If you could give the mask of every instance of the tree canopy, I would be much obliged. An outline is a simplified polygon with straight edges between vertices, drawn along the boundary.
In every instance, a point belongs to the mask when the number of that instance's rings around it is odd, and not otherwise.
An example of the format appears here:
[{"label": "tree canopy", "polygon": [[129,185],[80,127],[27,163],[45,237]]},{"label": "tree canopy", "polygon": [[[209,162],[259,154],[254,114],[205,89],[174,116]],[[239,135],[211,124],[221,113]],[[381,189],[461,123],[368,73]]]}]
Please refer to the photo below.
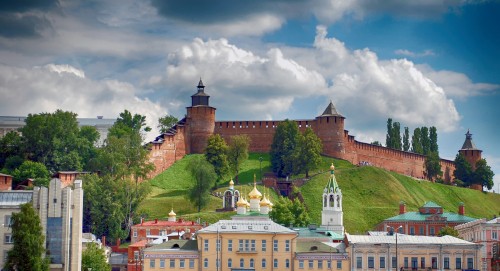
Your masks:
[{"label": "tree canopy", "polygon": [[467,187],[473,184],[478,184],[488,189],[492,189],[494,184],[493,180],[494,174],[487,162],[484,158],[477,161],[474,170],[463,154],[460,153],[456,155],[455,161],[455,166],[454,175],[456,180],[460,180],[462,182],[458,182]]},{"label": "tree canopy", "polygon": [[176,124],[177,124],[178,120],[179,119],[174,116],[168,114],[164,116],[159,118],[158,121],[158,125],[157,127],[160,131],[160,133],[165,133]]},{"label": "tree canopy", "polygon": [[15,186],[20,182],[30,178],[34,179],[35,185],[48,187],[48,184],[50,180],[50,175],[47,169],[44,164],[27,160],[16,169],[15,169],[13,173],[14,185]]},{"label": "tree canopy", "polygon": [[459,233],[458,232],[454,227],[446,226],[441,228],[438,234],[439,237],[443,236],[450,235],[448,236],[458,237]]},{"label": "tree canopy", "polygon": [[299,130],[296,122],[287,119],[281,122],[280,122],[276,129],[271,146],[270,154],[271,162],[271,166],[274,173],[279,177],[285,177],[293,173],[294,153],[299,142]]},{"label": "tree canopy", "polygon": [[188,190],[187,199],[193,203],[198,208],[198,212],[209,203],[210,197],[210,190],[213,186],[217,176],[211,164],[202,157],[197,157],[191,161],[187,166],[187,170],[189,171],[191,175],[194,179],[194,183],[192,187]]},{"label": "tree canopy", "polygon": [[386,146],[386,147],[401,150],[402,148],[401,138],[400,123],[398,122],[393,122],[391,118],[389,118],[387,122]]},{"label": "tree canopy", "polygon": [[472,176],[472,182],[475,184],[479,184],[484,187],[488,189],[492,189],[494,183],[493,180],[494,174],[490,167],[485,159],[479,159],[481,160],[477,161],[475,170]]},{"label": "tree canopy", "polygon": [[250,143],[250,138],[246,135],[237,135],[230,138],[230,139],[227,157],[228,157],[229,166],[236,175],[235,179],[235,183],[239,185],[239,179],[238,177],[241,164],[248,158],[248,150]]},{"label": "tree canopy", "polygon": [[426,171],[426,175],[427,179],[432,180],[434,180],[437,176],[441,176],[442,174],[439,155],[435,152],[430,152],[426,157],[424,164]]},{"label": "tree canopy", "polygon": [[49,271],[49,257],[44,257],[45,249],[45,238],[38,214],[30,203],[21,204],[21,209],[19,213],[13,213],[11,218],[12,236],[14,244],[13,248],[8,252],[6,261],[4,267],[7,270],[22,270],[45,271]]},{"label": "tree canopy", "polygon": [[214,134],[209,137],[207,141],[207,146],[205,150],[205,157],[208,162],[214,167],[215,172],[217,176],[217,182],[221,180],[228,174],[229,170],[228,154],[229,148],[223,138],[218,134]]},{"label": "tree canopy", "polygon": [[84,271],[88,270],[111,271],[111,266],[107,262],[105,254],[103,249],[98,247],[97,243],[90,242],[92,243],[88,243],[82,253],[82,270]]},{"label": "tree canopy", "polygon": [[288,226],[292,225],[298,227],[303,227],[308,226],[311,220],[309,216],[306,208],[304,204],[297,199],[291,200],[284,197],[280,197],[274,205],[272,210],[269,214],[270,218],[276,223]]},{"label": "tree canopy", "polygon": [[321,162],[321,152],[323,148],[321,141],[310,127],[307,127],[303,134],[299,134],[298,139],[298,143],[295,151],[293,156],[294,160],[294,173],[304,172],[306,177],[308,179],[310,170],[315,169]]}]

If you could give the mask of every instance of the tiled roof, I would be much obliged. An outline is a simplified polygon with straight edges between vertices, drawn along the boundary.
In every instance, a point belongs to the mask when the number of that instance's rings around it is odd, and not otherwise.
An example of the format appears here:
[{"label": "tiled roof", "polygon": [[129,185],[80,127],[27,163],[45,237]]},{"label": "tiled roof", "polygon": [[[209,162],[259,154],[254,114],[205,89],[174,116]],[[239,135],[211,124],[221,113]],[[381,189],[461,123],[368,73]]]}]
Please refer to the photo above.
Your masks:
[{"label": "tiled roof", "polygon": [[320,116],[338,116],[342,117],[342,115],[338,113],[332,101],[330,101],[329,105],[327,107],[324,111],[322,115]]},{"label": "tiled roof", "polygon": [[422,214],[419,212],[406,212],[406,213],[389,218],[384,221],[426,221],[427,218],[431,216],[440,215],[438,216],[446,217],[448,222],[459,222],[463,223],[475,220],[475,218],[470,217],[463,215],[455,214],[457,213],[444,212],[441,214]]},{"label": "tiled roof", "polygon": [[426,202],[422,207],[427,208],[442,208],[442,207],[434,202],[430,201]]},{"label": "tiled roof", "polygon": [[296,234],[296,232],[290,229],[280,225],[270,220],[260,221],[262,220],[220,220],[213,224],[198,231],[198,234],[205,233],[213,233],[217,232],[222,233],[246,233],[250,234],[267,233],[290,234]]},{"label": "tiled roof", "polygon": [[472,135],[469,130],[468,130],[466,134],[466,138],[463,145],[461,150],[479,150],[475,145],[473,141],[472,140]]},{"label": "tiled roof", "polygon": [[[430,236],[414,236],[402,234],[397,234],[398,240],[398,245],[413,244],[448,244],[469,245],[473,245],[475,244],[455,237],[449,236],[436,237]],[[396,240],[396,235],[375,236],[363,235],[352,235],[346,234],[349,243],[358,244],[395,244]]]},{"label": "tiled roof", "polygon": [[150,247],[145,249],[146,252],[157,251],[174,250],[193,251],[197,251],[198,249],[196,240],[169,240],[167,242]]}]

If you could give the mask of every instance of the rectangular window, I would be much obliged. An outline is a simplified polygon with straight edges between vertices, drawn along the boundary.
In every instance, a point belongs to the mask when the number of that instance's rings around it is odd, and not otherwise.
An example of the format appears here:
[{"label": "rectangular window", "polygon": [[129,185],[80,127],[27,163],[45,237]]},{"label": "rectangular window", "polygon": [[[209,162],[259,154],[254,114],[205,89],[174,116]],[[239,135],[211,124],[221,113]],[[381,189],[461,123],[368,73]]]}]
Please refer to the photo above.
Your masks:
[{"label": "rectangular window", "polygon": [[220,251],[221,247],[221,241],[222,240],[218,239],[216,241],[216,251]]},{"label": "rectangular window", "polygon": [[444,263],[443,261],[444,269],[450,269],[450,262],[449,257],[444,257]]},{"label": "rectangular window", "polygon": [[397,268],[397,259],[396,257],[392,257],[391,262],[391,268]]},{"label": "rectangular window", "polygon": [[190,259],[189,262],[189,267],[190,269],[194,269],[195,261],[194,259]]},{"label": "rectangular window", "polygon": [[137,261],[139,260],[139,251],[134,251],[134,260]]},{"label": "rectangular window", "polygon": [[424,269],[426,267],[425,264],[425,257],[421,257],[421,261],[420,265],[421,269]]},{"label": "rectangular window", "polygon": [[262,251],[265,252],[267,248],[266,249],[267,244],[266,240],[262,240]]},{"label": "rectangular window", "polygon": [[492,233],[492,238],[493,240],[497,240],[498,238],[497,231],[493,230]]},{"label": "rectangular window", "polygon": [[412,257],[411,259],[411,263],[412,269],[417,269],[418,267],[418,257]]},{"label": "rectangular window", "polygon": [[362,267],[362,257],[358,257],[360,256],[356,257],[356,267],[357,269],[361,269]]},{"label": "rectangular window", "polygon": [[474,269],[474,259],[472,258],[467,258],[467,269]]},{"label": "rectangular window", "polygon": [[430,227],[430,235],[433,236],[435,235],[435,231],[434,227]]},{"label": "rectangular window", "polygon": [[246,239],[245,242],[245,249],[244,247],[245,251],[249,251],[250,249],[250,240]]},{"label": "rectangular window", "polygon": [[420,226],[422,227],[419,227],[419,235],[424,235],[424,227]]},{"label": "rectangular window", "polygon": [[273,262],[273,264],[274,268],[278,268],[278,259],[274,259]]},{"label": "rectangular window", "polygon": [[155,268],[155,259],[151,259],[150,262],[150,268],[153,269]]},{"label": "rectangular window", "polygon": [[160,259],[160,268],[165,268],[165,259]]},{"label": "rectangular window", "polygon": [[327,269],[331,269],[332,264],[331,260],[328,260],[327,263]]},{"label": "rectangular window", "polygon": [[431,260],[432,269],[437,269],[437,257],[432,257]]},{"label": "rectangular window", "polygon": [[149,236],[150,234],[150,229],[146,229],[146,235]]},{"label": "rectangular window", "polygon": [[239,242],[239,249],[237,250],[242,251],[243,251],[244,247],[243,243],[244,245],[244,240],[240,239]]},{"label": "rectangular window", "polygon": [[204,242],[204,250],[205,252],[209,251],[209,240],[205,239]]},{"label": "rectangular window", "polygon": [[[337,260],[337,269],[342,269],[342,261],[341,260]],[[331,268],[331,266],[328,267]]]},{"label": "rectangular window", "polygon": [[461,262],[462,264],[461,260],[461,257],[456,257],[455,262],[455,269],[462,269]]},{"label": "rectangular window", "polygon": [[369,268],[373,269],[374,267],[374,258],[373,256],[369,256],[368,259],[368,268]]},{"label": "rectangular window", "polygon": [[185,259],[180,259],[179,262],[179,267],[181,268],[185,268]]},{"label": "rectangular window", "polygon": [[408,268],[409,264],[409,260],[408,257],[404,257],[404,268]]},{"label": "rectangular window", "polygon": [[285,243],[285,251],[288,251],[286,252],[290,251],[290,240],[286,240]]},{"label": "rectangular window", "polygon": [[322,269],[323,267],[323,260],[318,260],[318,269]]},{"label": "rectangular window", "polygon": [[137,237],[138,235],[137,231],[135,228],[133,231],[133,237]]},{"label": "rectangular window", "polygon": [[228,252],[231,252],[232,250],[232,244],[233,246],[232,241],[231,239],[229,240],[228,241]]},{"label": "rectangular window", "polygon": [[170,259],[170,266],[168,267],[172,268],[175,268],[175,259]]},{"label": "rectangular window", "polygon": [[166,231],[164,230],[160,230],[160,236],[165,236],[166,235]]},{"label": "rectangular window", "polygon": [[385,268],[386,263],[385,258],[386,257],[380,257],[380,263],[379,268]]},{"label": "rectangular window", "polygon": [[308,260],[308,268],[311,269],[314,267],[314,261],[312,260]]},{"label": "rectangular window", "polygon": [[299,260],[299,269],[304,269],[304,260]]},{"label": "rectangular window", "polygon": [[11,215],[5,215],[4,220],[4,227],[10,227],[11,225]]},{"label": "rectangular window", "polygon": [[410,235],[415,235],[415,229],[412,225],[410,228]]},{"label": "rectangular window", "polygon": [[287,259],[285,261],[285,268],[288,268],[286,269],[290,268],[290,261],[291,260]]},{"label": "rectangular window", "polygon": [[273,243],[273,247],[274,251],[278,251],[278,240],[274,240]]},{"label": "rectangular window", "polygon": [[251,251],[256,251],[256,240],[251,240]]}]

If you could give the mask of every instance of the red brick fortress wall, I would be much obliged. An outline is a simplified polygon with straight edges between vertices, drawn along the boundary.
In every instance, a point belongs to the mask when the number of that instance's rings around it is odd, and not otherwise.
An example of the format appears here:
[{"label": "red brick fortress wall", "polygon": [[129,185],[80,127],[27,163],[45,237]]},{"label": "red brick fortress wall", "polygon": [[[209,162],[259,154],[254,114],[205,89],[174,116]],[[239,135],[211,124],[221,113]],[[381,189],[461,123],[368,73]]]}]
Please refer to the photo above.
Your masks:
[{"label": "red brick fortress wall", "polygon": [[151,178],[159,174],[168,168],[176,161],[182,158],[186,155],[187,140],[185,135],[186,131],[186,126],[177,124],[175,128],[176,133],[170,134],[164,134],[161,136],[159,136],[159,140],[152,142],[149,157],[150,162],[154,164],[155,168],[153,172],[149,174]]},{"label": "red brick fortress wall", "polygon": [[187,120],[186,118],[187,131],[186,138],[189,142],[188,146],[187,153],[203,153],[205,150],[208,137],[214,134],[215,120],[215,113],[216,109],[214,107],[198,105],[198,106],[187,107]]}]

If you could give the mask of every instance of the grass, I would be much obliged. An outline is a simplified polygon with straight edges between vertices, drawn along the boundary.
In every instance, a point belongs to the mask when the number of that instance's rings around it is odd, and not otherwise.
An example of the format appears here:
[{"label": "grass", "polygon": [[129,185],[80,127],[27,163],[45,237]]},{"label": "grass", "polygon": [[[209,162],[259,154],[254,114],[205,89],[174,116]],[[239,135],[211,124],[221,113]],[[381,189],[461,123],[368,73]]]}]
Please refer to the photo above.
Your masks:
[{"label": "grass", "polygon": [[[500,195],[429,182],[422,180],[418,180],[371,166],[359,167],[353,165],[346,161],[323,157],[321,165],[316,169],[310,171],[310,180],[303,186],[299,188],[302,194],[310,216],[314,223],[321,224],[321,195],[330,175],[329,168],[333,161],[336,168],[335,175],[343,194],[344,225],[349,233],[362,233],[372,229],[384,219],[398,214],[400,200],[406,201],[407,211],[415,211],[427,201],[433,201],[440,205],[447,211],[457,213],[459,202],[465,202],[466,215],[478,218],[485,217],[489,218],[500,213]],[[216,213],[215,209],[222,207],[222,200],[216,197],[212,197],[208,206],[198,214],[196,208],[184,197],[193,180],[184,167],[197,155],[188,155],[150,181],[153,188],[152,192],[146,200],[140,205],[140,211],[148,215],[148,219],[158,218],[163,219],[168,218],[168,213],[172,207],[179,217],[191,220],[199,219],[211,223],[215,222],[221,219],[228,219],[236,212]],[[270,159],[268,154],[251,153],[248,160],[242,164],[239,177],[240,183],[234,187],[244,194],[248,194],[253,188],[253,175],[260,179],[260,166],[259,157],[263,157],[262,166],[262,172],[270,172]],[[219,184],[216,191],[223,192],[227,189],[230,177]],[[278,196],[272,190],[268,192],[272,202],[277,202]],[[267,192],[262,186],[258,186],[260,193]],[[305,177],[303,174],[294,177]]]}]

